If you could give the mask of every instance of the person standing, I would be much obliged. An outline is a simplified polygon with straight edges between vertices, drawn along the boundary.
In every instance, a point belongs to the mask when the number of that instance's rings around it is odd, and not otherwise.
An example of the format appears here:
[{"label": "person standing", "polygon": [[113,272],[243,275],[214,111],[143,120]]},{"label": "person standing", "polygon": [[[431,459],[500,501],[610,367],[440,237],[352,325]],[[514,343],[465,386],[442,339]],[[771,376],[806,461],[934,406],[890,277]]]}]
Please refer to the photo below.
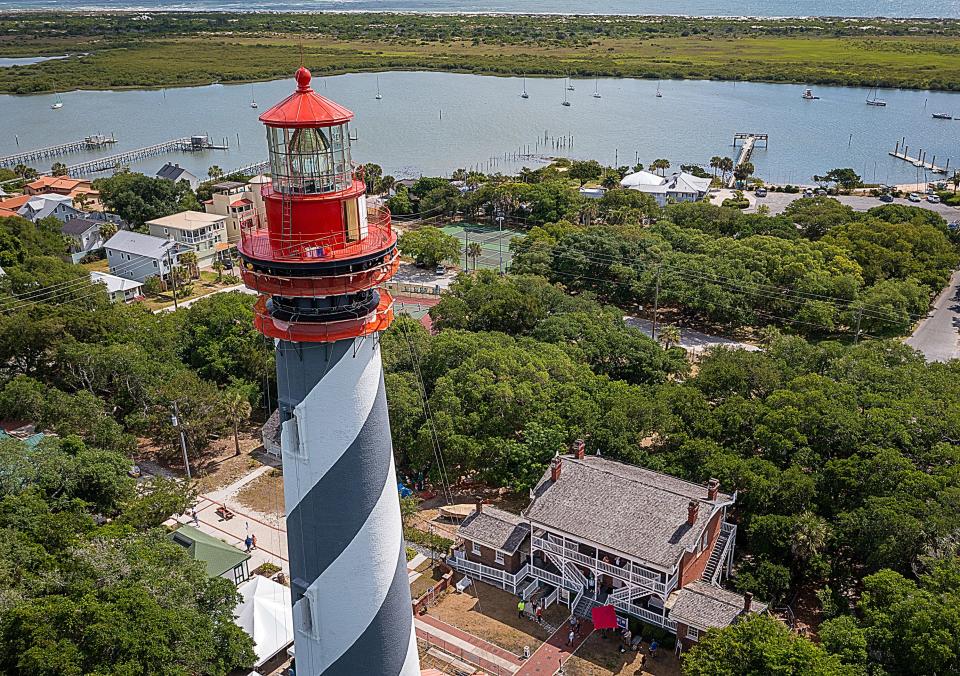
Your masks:
[{"label": "person standing", "polygon": [[251,535],[251,544],[253,549],[257,549],[257,538],[255,533]]},{"label": "person standing", "polygon": [[658,642],[654,637],[651,642],[649,649],[649,653],[651,658],[655,658],[658,647]]},{"label": "person standing", "polygon": [[252,539],[250,535],[251,534],[247,534],[244,541],[245,546],[245,550],[248,554],[251,550],[252,544]]},{"label": "person standing", "polygon": [[518,617],[522,620],[524,616],[525,602],[521,597],[517,605],[518,613]]},{"label": "person standing", "polygon": [[543,624],[543,609],[542,605],[536,605],[536,619],[539,624]]},{"label": "person standing", "polygon": [[191,509],[191,515],[193,523],[195,527],[199,527],[199,520],[197,512],[195,507]]},{"label": "person standing", "polygon": [[568,634],[568,638],[567,645],[572,645],[573,642],[575,637],[575,631],[571,629]]}]

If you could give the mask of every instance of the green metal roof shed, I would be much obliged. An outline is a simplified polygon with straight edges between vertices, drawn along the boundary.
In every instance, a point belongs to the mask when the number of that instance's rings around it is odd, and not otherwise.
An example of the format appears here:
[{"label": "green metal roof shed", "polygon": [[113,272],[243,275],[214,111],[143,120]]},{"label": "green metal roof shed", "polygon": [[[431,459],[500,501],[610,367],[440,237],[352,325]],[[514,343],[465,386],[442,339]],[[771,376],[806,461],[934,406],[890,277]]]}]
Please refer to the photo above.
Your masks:
[{"label": "green metal roof shed", "polygon": [[252,556],[248,553],[241,551],[221,540],[202,531],[192,526],[184,525],[167,536],[174,542],[185,548],[193,560],[203,562],[206,566],[207,573],[213,577],[224,577],[233,581],[238,584],[249,577],[248,561]]}]

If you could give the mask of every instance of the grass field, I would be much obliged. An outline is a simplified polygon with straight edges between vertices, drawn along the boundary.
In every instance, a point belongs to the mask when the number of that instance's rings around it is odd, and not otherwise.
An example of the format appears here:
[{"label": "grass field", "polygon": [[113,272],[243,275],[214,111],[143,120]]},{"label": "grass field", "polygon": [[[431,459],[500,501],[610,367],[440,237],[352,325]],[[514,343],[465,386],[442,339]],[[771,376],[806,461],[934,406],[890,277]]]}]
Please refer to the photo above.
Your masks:
[{"label": "grass field", "polygon": [[936,29],[924,24],[889,24],[853,31],[844,25],[779,25],[768,20],[756,26],[723,20],[688,19],[689,26],[651,25],[652,21],[618,19],[613,30],[599,18],[577,17],[573,24],[560,17],[540,17],[540,25],[529,25],[519,16],[516,28],[503,17],[404,17],[404,29],[384,30],[384,25],[397,20],[393,15],[353,15],[348,26],[321,24],[308,31],[279,32],[260,15],[245,15],[236,28],[215,23],[193,29],[152,26],[152,32],[132,38],[133,29],[121,22],[111,34],[101,27],[76,27],[70,34],[41,30],[29,20],[0,15],[0,27],[17,26],[0,37],[0,55],[89,52],[85,55],[21,67],[0,69],[0,91],[20,93],[79,88],[170,86],[264,80],[289,76],[293,64],[299,63],[301,40],[305,64],[318,74],[366,70],[432,70],[498,74],[610,76],[732,79],[819,84],[848,84],[960,90],[960,22],[942,22]]}]

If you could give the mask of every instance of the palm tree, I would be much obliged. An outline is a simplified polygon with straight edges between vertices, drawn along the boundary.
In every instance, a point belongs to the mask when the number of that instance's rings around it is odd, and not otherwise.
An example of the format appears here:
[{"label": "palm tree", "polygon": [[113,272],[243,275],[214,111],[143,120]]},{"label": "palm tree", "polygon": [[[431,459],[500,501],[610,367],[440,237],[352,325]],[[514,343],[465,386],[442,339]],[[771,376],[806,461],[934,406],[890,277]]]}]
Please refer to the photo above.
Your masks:
[{"label": "palm tree", "polygon": [[199,278],[198,258],[196,253],[191,251],[182,253],[179,257],[179,262],[189,270],[190,277],[193,279]]},{"label": "palm tree", "polygon": [[726,173],[732,172],[734,168],[734,163],[732,159],[728,157],[723,157],[721,160],[720,165],[722,180],[725,181]]},{"label": "palm tree", "polygon": [[250,402],[239,392],[227,392],[224,398],[224,410],[227,417],[232,423],[235,442],[235,456],[241,455],[241,449],[239,441],[239,425],[250,417],[252,410]]},{"label": "palm tree", "polygon": [[66,176],[68,173],[67,167],[64,163],[60,162],[55,162],[51,167],[51,174],[56,177],[57,176]]},{"label": "palm tree", "polygon": [[224,264],[222,260],[216,259],[212,266],[214,270],[217,274],[217,282],[218,284],[222,282],[222,275],[224,268]]},{"label": "palm tree", "polygon": [[669,160],[660,158],[653,161],[650,166],[655,171],[660,171],[662,176],[664,175],[664,171],[671,167]]},{"label": "palm tree", "polygon": [[24,179],[31,180],[38,176],[38,172],[33,168],[21,163],[14,167],[14,173],[18,176]]},{"label": "palm tree", "polygon": [[960,187],[960,171],[956,171],[950,179],[954,186],[954,193],[958,192],[958,187]]},{"label": "palm tree", "polygon": [[85,210],[91,200],[87,194],[82,192],[78,192],[73,198],[72,202],[74,207],[80,210]]},{"label": "palm tree", "polygon": [[393,189],[395,187],[396,181],[395,177],[391,175],[386,175],[380,180],[380,184],[381,192],[384,193],[389,194]]},{"label": "palm tree", "polygon": [[678,344],[681,338],[680,330],[677,326],[670,324],[662,326],[659,332],[659,339],[664,345],[664,349],[668,349],[673,345]]},{"label": "palm tree", "polygon": [[828,534],[828,526],[824,520],[809,512],[797,517],[792,531],[791,544],[791,551],[794,556],[801,561],[808,561],[819,553],[825,547]]},{"label": "palm tree", "polygon": [[620,178],[618,173],[612,171],[608,171],[602,176],[601,185],[604,189],[614,189],[620,186]]},{"label": "palm tree", "polygon": [[638,172],[643,171],[644,167],[645,166],[641,163],[637,163],[637,164],[633,166],[633,172]]},{"label": "palm tree", "polygon": [[478,242],[470,242],[467,246],[467,253],[469,257],[473,260],[473,269],[476,270],[477,268],[477,261],[478,257],[482,254],[482,245]]},{"label": "palm tree", "polygon": [[221,178],[224,174],[223,169],[217,165],[212,165],[208,170],[208,174],[209,178],[213,180],[217,180]]},{"label": "palm tree", "polygon": [[117,224],[108,221],[100,224],[99,229],[100,235],[103,242],[108,241],[118,230]]},{"label": "palm tree", "polygon": [[714,178],[717,174],[717,170],[721,169],[721,165],[723,158],[719,156],[713,156],[710,161],[709,165],[714,171]]}]

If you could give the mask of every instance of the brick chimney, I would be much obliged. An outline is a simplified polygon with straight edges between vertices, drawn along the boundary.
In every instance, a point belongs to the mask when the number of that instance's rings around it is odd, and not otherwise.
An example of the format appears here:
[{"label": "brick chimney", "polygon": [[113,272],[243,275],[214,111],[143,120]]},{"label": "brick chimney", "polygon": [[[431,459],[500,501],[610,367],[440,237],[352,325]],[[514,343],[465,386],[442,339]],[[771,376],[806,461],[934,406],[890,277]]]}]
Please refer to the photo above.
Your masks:
[{"label": "brick chimney", "polygon": [[481,497],[477,497],[475,501],[476,511],[477,514],[482,513],[482,510],[483,500]]},{"label": "brick chimney", "polygon": [[699,502],[692,500],[688,503],[688,514],[687,523],[692,526],[694,525],[697,519],[699,511]]},{"label": "brick chimney", "polygon": [[578,439],[573,444],[574,448],[574,452],[575,458],[580,460],[584,459],[585,451],[585,443],[583,439]]},{"label": "brick chimney", "polygon": [[551,462],[551,480],[555,482],[560,478],[562,467],[562,460],[559,456],[554,458]]},{"label": "brick chimney", "polygon": [[750,612],[752,603],[753,594],[747,591],[744,595],[744,605],[743,612],[746,613]]},{"label": "brick chimney", "polygon": [[710,501],[716,501],[719,491],[720,482],[715,478],[711,478],[707,483],[707,499]]}]

